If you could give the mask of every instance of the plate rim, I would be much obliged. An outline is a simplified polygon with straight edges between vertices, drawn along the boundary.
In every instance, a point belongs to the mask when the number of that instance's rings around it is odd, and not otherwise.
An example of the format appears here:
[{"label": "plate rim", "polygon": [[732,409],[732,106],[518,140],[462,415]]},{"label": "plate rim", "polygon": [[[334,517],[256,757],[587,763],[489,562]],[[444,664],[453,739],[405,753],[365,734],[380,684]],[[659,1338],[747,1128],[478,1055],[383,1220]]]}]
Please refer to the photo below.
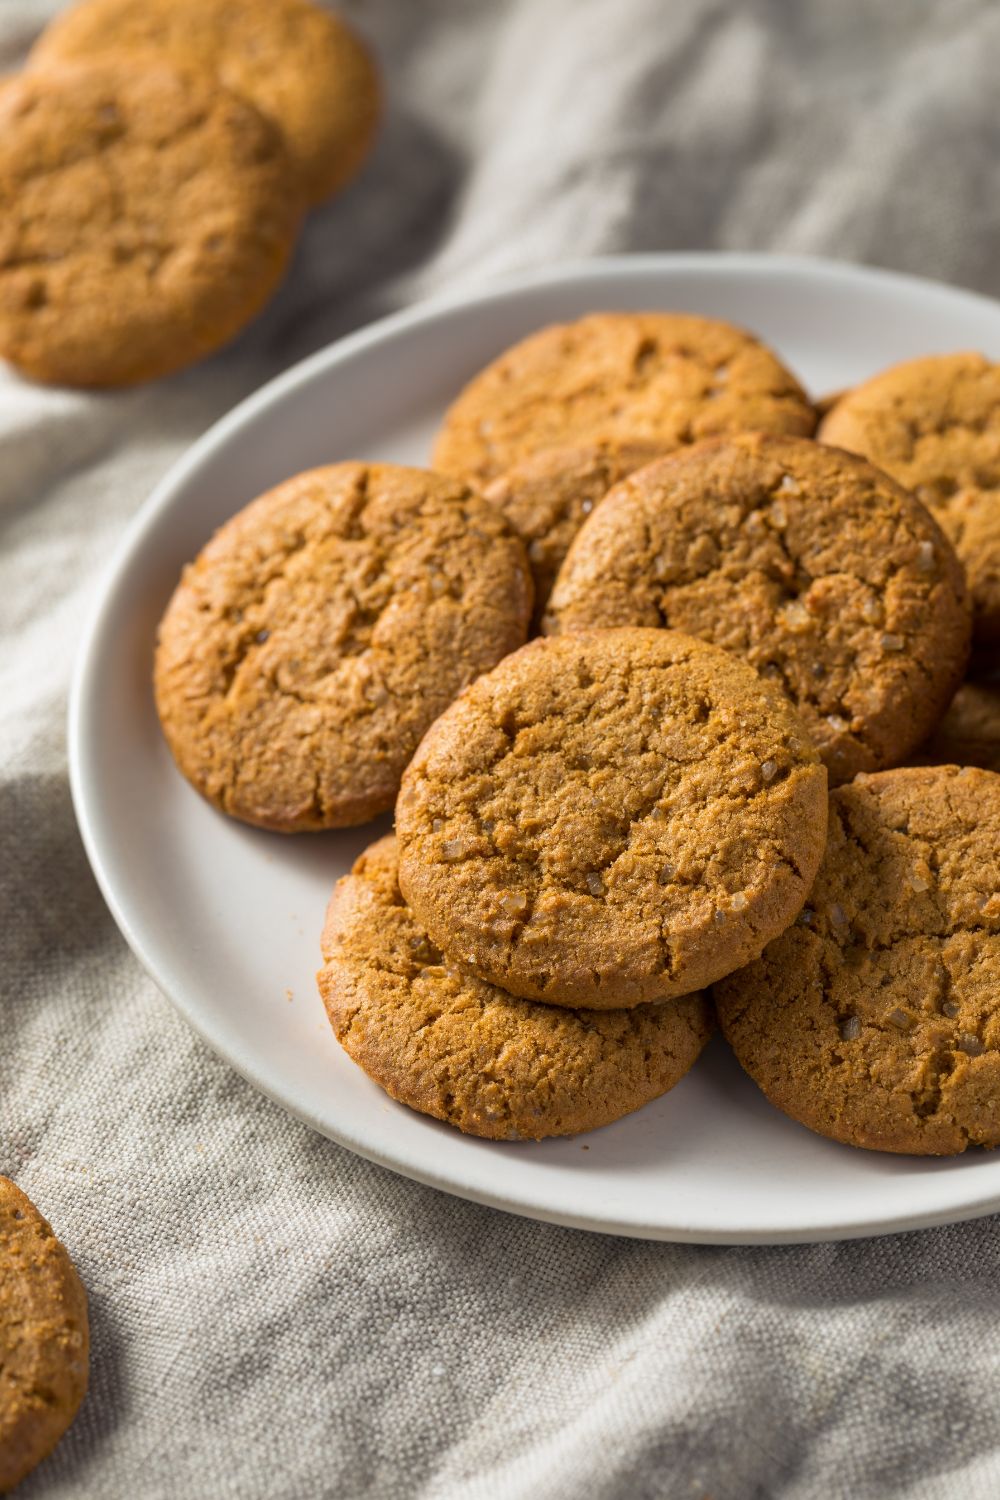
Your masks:
[{"label": "plate rim", "polygon": [[67,709],[68,769],[72,804],[88,861],[114,922],[147,975],[204,1042],[255,1089],[314,1131],[377,1165],[449,1195],[529,1219],[585,1231],[660,1242],[729,1245],[816,1243],[874,1237],[970,1220],[1000,1210],[1000,1191],[967,1198],[960,1206],[897,1214],[883,1221],[867,1217],[820,1224],[748,1229],[610,1221],[551,1208],[540,1202],[513,1201],[508,1195],[400,1159],[344,1129],[338,1129],[282,1095],[263,1078],[252,1057],[233,1049],[153,957],[121,901],[106,862],[89,790],[90,684],[100,665],[97,647],[108,614],[134,552],[172,502],[176,492],[217,448],[252,423],[258,414],[358,354],[463,308],[488,306],[523,293],[553,287],[584,277],[612,282],[631,274],[684,273],[771,278],[791,273],[922,293],[934,292],[998,314],[1000,300],[930,278],[825,257],[747,252],[700,251],[621,254],[567,260],[546,266],[464,281],[457,289],[424,298],[333,341],[268,380],[213,423],[168,467],[128,522],[96,580],[74,660]]}]

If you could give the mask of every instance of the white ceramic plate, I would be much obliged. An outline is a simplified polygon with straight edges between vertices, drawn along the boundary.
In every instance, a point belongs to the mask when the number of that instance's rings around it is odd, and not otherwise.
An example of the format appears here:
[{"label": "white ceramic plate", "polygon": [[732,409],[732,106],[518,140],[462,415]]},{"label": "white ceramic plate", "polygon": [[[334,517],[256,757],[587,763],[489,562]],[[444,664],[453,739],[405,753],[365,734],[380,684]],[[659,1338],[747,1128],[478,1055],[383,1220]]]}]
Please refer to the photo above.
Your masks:
[{"label": "white ceramic plate", "polygon": [[155,626],[181,568],[223,520],[267,487],[300,469],[350,457],[424,464],[441,410],[464,382],[503,348],[546,323],[601,309],[682,309],[736,321],[764,336],[816,394],[838,389],[905,357],[970,348],[1000,360],[1000,304],[925,281],[818,261],[746,256],[687,255],[622,258],[556,268],[391,317],[321,352],[265,387],[208,432],[170,472],[134,519],[105,581],[79,657],[70,710],[70,759],[76,810],[91,862],[121,931],[152,976],[205,1039],[255,1085],[319,1131],[377,1162],[452,1193],[541,1219],[641,1237],[708,1242],[774,1242],[864,1235],[972,1216],[1000,1208],[1000,1152],[937,1162],[856,1151],[822,1140],[772,1110],[717,1040],[677,1090],[627,1119],[584,1137],[532,1145],[476,1141],[392,1102],[339,1050],[313,985],[324,908],[334,881],[387,822],[356,831],[286,838],[243,827],[212,811],[177,774],[157,727],[149,682]]}]

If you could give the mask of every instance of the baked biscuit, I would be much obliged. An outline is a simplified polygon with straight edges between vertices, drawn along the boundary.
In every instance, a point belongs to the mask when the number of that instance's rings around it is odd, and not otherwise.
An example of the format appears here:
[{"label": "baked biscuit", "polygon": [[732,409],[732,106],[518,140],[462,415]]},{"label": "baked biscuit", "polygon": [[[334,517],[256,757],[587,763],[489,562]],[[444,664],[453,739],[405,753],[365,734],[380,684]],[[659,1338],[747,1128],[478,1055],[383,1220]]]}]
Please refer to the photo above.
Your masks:
[{"label": "baked biscuit", "polygon": [[748,434],[706,443],[648,466],[611,491],[574,540],[552,593],[543,628],[551,632],[629,625],[667,626],[715,643],[738,655],[788,693],[836,782],[902,761],[925,738],[940,717],[962,676],[968,656],[970,613],[962,572],[951,547],[926,510],[887,476],[855,456],[800,439]]},{"label": "baked biscuit", "polygon": [[714,987],[720,1024],[744,1068],[777,1107],[818,1133],[855,1146],[902,1153],[945,1155],[1000,1142],[1000,775],[953,767],[897,769],[857,780],[832,794],[828,847],[815,885],[797,923],[770,945],[758,961]]},{"label": "baked biscuit", "polygon": [[973,601],[977,642],[1000,643],[1000,367],[971,352],[946,356],[930,356],[895,366],[847,393],[824,419],[820,434],[821,440],[864,455],[916,494],[933,513],[952,542],[966,570]]},{"label": "baked biscuit", "polygon": [[0,1177],[0,1493],[7,1493],[52,1451],[74,1418],[86,1392],[88,1377],[89,1337],[86,1295],[67,1253],[44,1218],[20,1189],[6,1177]]},{"label": "baked biscuit", "polygon": [[284,832],[360,824],[392,806],[401,774],[423,732],[466,684],[524,641],[533,601],[525,550],[497,510],[459,481],[393,465],[345,463],[300,474],[262,496],[226,523],[184,574],[160,626],[154,684],[162,726],[179,767],[197,789],[223,811],[252,823]]},{"label": "baked biscuit", "polygon": [[718,433],[755,429],[811,436],[816,416],[799,384],[770,351],[748,333],[727,324],[682,313],[595,313],[572,323],[544,328],[506,351],[470,382],[447,412],[433,451],[435,469],[484,480],[503,472],[523,458],[545,448],[601,442],[645,443],[666,452]]},{"label": "baked biscuit", "polygon": [[483,495],[500,509],[526,546],[535,586],[534,624],[538,627],[557,572],[573,539],[583,522],[613,485],[660,455],[660,450],[650,444],[608,442],[578,447],[547,449],[523,459],[484,488]]},{"label": "baked biscuit", "polygon": [[711,1012],[703,997],[697,994],[623,1013],[578,1012],[519,999],[456,968],[432,943],[399,892],[396,840],[387,836],[367,850],[336,888],[330,902],[322,943],[324,966],[317,977],[333,1028],[346,1051],[392,1098],[477,1136],[505,1140],[574,1134],[610,1123],[670,1090],[695,1062],[712,1029]]},{"label": "baked biscuit", "polygon": [[397,808],[401,890],[436,946],[477,975],[526,998],[581,1008],[616,1009],[690,993],[746,962],[791,921],[804,900],[824,846],[827,776],[797,716],[781,694],[728,654],[678,633],[658,630],[615,630],[537,639],[474,683],[429,730],[404,777]]},{"label": "baked biscuit", "polygon": [[48,26],[33,50],[29,66],[46,68],[54,63],[146,53],[188,71],[202,72],[248,100],[282,132],[303,200],[316,205],[352,178],[369,152],[380,114],[380,90],[374,62],[357,35],[342,19],[308,0],[115,0],[80,0]]},{"label": "baked biscuit", "polygon": [[945,715],[935,731],[913,758],[915,764],[974,766],[1000,773],[1000,680],[990,682],[967,681],[960,686]]},{"label": "baked biscuit", "polygon": [[280,134],[247,102],[208,80],[153,62],[139,70],[129,58],[21,75],[0,85],[0,355],[37,380],[87,387],[120,386],[163,376],[219,349],[254,317],[276,289],[290,257],[302,210]]}]

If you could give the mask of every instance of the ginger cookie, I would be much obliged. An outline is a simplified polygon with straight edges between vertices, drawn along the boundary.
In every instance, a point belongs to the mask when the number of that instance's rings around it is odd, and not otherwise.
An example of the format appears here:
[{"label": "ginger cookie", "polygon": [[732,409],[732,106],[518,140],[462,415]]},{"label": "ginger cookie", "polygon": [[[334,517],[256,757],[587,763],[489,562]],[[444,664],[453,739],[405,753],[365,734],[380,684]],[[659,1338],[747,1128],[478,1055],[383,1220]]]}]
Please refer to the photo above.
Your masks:
[{"label": "ginger cookie", "polygon": [[303,199],[312,205],[321,202],[353,177],[370,150],[380,112],[379,79],[371,56],[356,34],[342,19],[308,0],[141,0],[82,0],[49,25],[31,54],[30,66],[45,69],[54,63],[146,53],[190,72],[200,72],[248,100],[282,132]]},{"label": "ginger cookie", "polygon": [[391,835],[370,847],[335,889],[329,906],[322,944],[324,963],[317,980],[336,1036],[353,1060],[394,1099],[479,1137],[506,1140],[576,1134],[613,1122],[670,1090],[695,1062],[712,1030],[711,1010],[699,993],[626,1012],[575,1011],[516,998],[452,965],[430,939],[399,893],[397,842]]},{"label": "ginger cookie", "polygon": [[521,460],[483,489],[484,496],[501,510],[526,546],[535,586],[534,624],[538,626],[557,573],[576,532],[610,488],[629,474],[661,455],[661,450],[650,444],[608,442],[569,448],[547,449]]},{"label": "ginger cookie", "polygon": [[289,259],[302,210],[280,134],[252,106],[215,83],[156,62],[139,70],[131,58],[21,75],[0,86],[0,355],[34,379],[86,387],[119,386],[163,376],[218,349],[254,317],[277,287]]},{"label": "ginger cookie", "polygon": [[682,313],[596,313],[569,324],[546,327],[505,352],[469,383],[447,412],[433,451],[435,469],[481,479],[493,477],[527,456],[546,448],[604,442],[651,444],[665,453],[723,431],[761,430],[810,436],[815,428],[815,413],[801,387],[770,351],[748,333],[727,324]]},{"label": "ginger cookie", "polygon": [[703,444],[656,462],[614,488],[575,538],[553,590],[543,628],[550,632],[629,625],[666,626],[710,641],[736,654],[783,689],[798,709],[835,782],[902,761],[930,733],[961,679],[968,655],[970,611],[962,574],[953,550],[927,511],[902,488],[862,459],[806,440],[747,433]]},{"label": "ginger cookie", "polygon": [[714,987],[720,1024],[743,1067],[777,1107],[818,1133],[864,1148],[916,1154],[953,1154],[971,1145],[997,1146],[1000,1135],[1000,777],[984,770],[946,767],[898,769],[859,779],[831,795],[828,845],[816,883],[796,924],[769,946],[758,961]]},{"label": "ginger cookie", "polygon": [[821,440],[863,455],[917,495],[928,506],[952,542],[965,568],[973,601],[976,639],[981,643],[1000,643],[1000,367],[971,352],[945,356],[930,356],[895,366],[847,393],[824,419],[820,434]]},{"label": "ginger cookie", "polygon": [[728,654],[673,631],[614,630],[535,640],[473,684],[429,730],[403,779],[397,810],[401,890],[435,945],[474,973],[524,998],[589,1009],[616,1009],[690,993],[747,961],[792,920],[804,900],[822,852],[826,817],[826,774],[795,712],[778,691]]},{"label": "ginger cookie", "polygon": [[41,1214],[14,1183],[0,1175],[0,1493],[7,1493],[52,1451],[73,1420],[85,1394],[88,1380],[89,1337],[86,1295],[68,1255]]},{"label": "ginger cookie", "polygon": [[303,473],[262,496],[224,525],[183,576],[160,626],[154,684],[161,723],[179,767],[196,788],[221,810],[253,824],[288,832],[359,824],[392,806],[402,772],[425,729],[465,685],[525,640],[533,592],[524,549],[497,510],[459,481],[393,465],[344,463]]},{"label": "ginger cookie", "polygon": [[912,759],[918,764],[973,766],[1000,773],[1000,681],[986,682],[966,681],[958,690],[941,723]]}]

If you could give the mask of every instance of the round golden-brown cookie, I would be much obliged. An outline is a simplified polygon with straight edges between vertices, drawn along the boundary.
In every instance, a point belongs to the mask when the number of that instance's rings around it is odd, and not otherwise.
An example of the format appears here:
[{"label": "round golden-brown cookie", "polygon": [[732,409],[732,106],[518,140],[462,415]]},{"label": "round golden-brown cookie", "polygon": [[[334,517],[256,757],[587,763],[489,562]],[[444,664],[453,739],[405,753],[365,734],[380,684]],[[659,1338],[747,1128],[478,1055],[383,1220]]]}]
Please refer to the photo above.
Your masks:
[{"label": "round golden-brown cookie", "polygon": [[726,323],[678,313],[596,313],[569,324],[546,327],[503,353],[467,386],[447,412],[434,449],[434,468],[483,480],[503,472],[523,458],[542,449],[604,441],[650,444],[666,452],[714,434],[749,429],[812,435],[816,416],[799,384],[770,351],[749,334]]},{"label": "round golden-brown cookie", "polygon": [[88,1377],[89,1339],[86,1295],[71,1261],[47,1222],[16,1184],[0,1175],[0,1493],[7,1493],[51,1452],[73,1420],[85,1394]]},{"label": "round golden-brown cookie", "polygon": [[424,730],[466,684],[524,641],[532,605],[532,586],[524,549],[497,510],[459,481],[393,465],[345,463],[301,474],[259,498],[226,523],[185,573],[160,625],[155,668],[156,699],[163,728],[179,767],[200,792],[224,811],[249,822],[284,832],[359,824],[392,806],[402,773]]},{"label": "round golden-brown cookie", "polygon": [[972,1144],[1000,1146],[1000,775],[948,766],[899,769],[861,778],[832,794],[828,845],[815,886],[797,923],[768,947],[760,960],[714,987],[720,1025],[744,1068],[778,1108],[821,1134],[856,1146],[915,1154],[952,1154]]},{"label": "round golden-brown cookie", "polygon": [[127,59],[21,75],[0,86],[0,354],[27,375],[43,381],[95,387],[125,385],[162,376],[215,351],[255,316],[278,285],[291,253],[302,210],[281,137],[253,106],[206,79],[155,62],[141,69]]},{"label": "round golden-brown cookie", "polygon": [[690,993],[746,962],[791,921],[804,900],[822,852],[826,818],[826,774],[796,714],[779,692],[732,656],[676,632],[619,629],[535,640],[472,685],[430,729],[405,774],[397,808],[401,890],[437,946],[475,973],[523,997],[582,1008],[615,1009]]},{"label": "round golden-brown cookie", "polygon": [[648,466],[613,489],[577,535],[555,584],[544,625],[548,632],[633,625],[677,628],[730,650],[782,687],[800,712],[836,783],[902,761],[933,728],[961,679],[968,655],[970,611],[961,569],[948,542],[925,509],[893,481],[860,458],[804,440],[755,433],[705,443]]},{"label": "round golden-brown cookie", "polygon": [[944,717],[935,731],[913,758],[914,763],[929,765],[953,764],[963,766],[974,766],[1000,773],[1000,680],[991,682],[966,681],[958,690]]},{"label": "round golden-brown cookie", "polygon": [[[202,72],[248,100],[282,132],[303,200],[316,205],[343,185],[356,173],[371,147],[380,112],[379,79],[371,56],[352,29],[339,17],[306,0],[108,0],[80,0],[49,25],[32,52],[29,66],[46,69],[54,63],[144,53],[186,70]],[[129,67],[141,65],[129,56]]]},{"label": "round golden-brown cookie", "polygon": [[931,510],[951,540],[965,568],[973,600],[977,641],[1000,643],[1000,368],[978,354],[964,353],[947,356],[930,356],[895,366],[845,394],[823,421],[820,439],[861,454],[913,491]]},{"label": "round golden-brown cookie", "polygon": [[501,510],[526,546],[535,586],[534,624],[539,624],[556,575],[576,532],[610,488],[626,476],[659,456],[661,450],[651,444],[605,442],[568,448],[545,449],[518,462],[484,488],[483,495]]},{"label": "round golden-brown cookie", "polygon": [[335,1033],[349,1055],[393,1098],[479,1137],[507,1140],[574,1134],[610,1123],[669,1091],[694,1063],[712,1031],[711,1009],[698,993],[628,1012],[578,1012],[517,998],[451,964],[429,938],[399,893],[397,842],[390,835],[370,847],[335,889],[329,906],[322,944],[324,963],[317,980]]}]

